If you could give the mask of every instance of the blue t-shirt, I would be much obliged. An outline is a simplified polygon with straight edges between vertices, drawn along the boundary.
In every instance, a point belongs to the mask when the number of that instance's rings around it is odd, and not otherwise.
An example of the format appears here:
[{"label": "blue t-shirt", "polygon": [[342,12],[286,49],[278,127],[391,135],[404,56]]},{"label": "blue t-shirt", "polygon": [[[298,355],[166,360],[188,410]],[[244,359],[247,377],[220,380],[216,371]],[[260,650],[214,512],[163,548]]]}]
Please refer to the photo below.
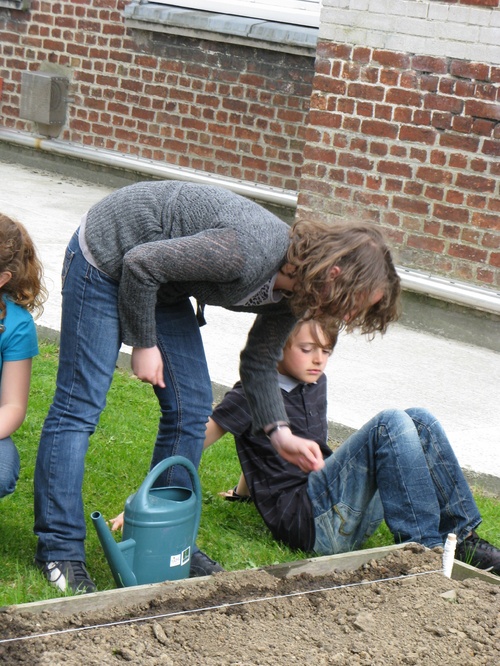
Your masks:
[{"label": "blue t-shirt", "polygon": [[0,333],[0,379],[4,361],[17,361],[35,357],[38,353],[38,347],[36,327],[32,315],[26,309],[5,298],[6,308],[6,317],[0,321],[0,326],[6,327],[4,331]]}]

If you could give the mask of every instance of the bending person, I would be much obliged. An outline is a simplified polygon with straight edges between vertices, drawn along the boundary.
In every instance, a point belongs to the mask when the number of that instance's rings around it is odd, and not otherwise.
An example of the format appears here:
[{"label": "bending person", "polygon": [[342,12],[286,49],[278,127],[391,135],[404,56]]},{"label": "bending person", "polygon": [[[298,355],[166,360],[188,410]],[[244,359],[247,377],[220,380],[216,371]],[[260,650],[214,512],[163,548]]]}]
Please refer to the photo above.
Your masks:
[{"label": "bending person", "polygon": [[[307,314],[320,317],[326,329],[342,326],[367,333],[382,332],[398,317],[399,279],[380,231],[368,224],[304,224],[288,225],[255,203],[221,188],[171,181],[137,183],[112,193],[89,210],[68,246],[62,272],[62,313],[59,363],[55,395],[42,431],[35,470],[35,532],[39,538],[35,562],[49,581],[63,590],[90,592],[96,588],[85,566],[85,524],[81,494],[85,454],[106,400],[121,343],[132,346],[132,368],[138,378],[152,385],[159,401],[161,415],[151,465],[175,454],[187,457],[197,468],[202,452],[206,422],[212,410],[211,386],[199,328],[204,303],[258,314],[241,355],[240,376],[246,391],[255,429],[268,432],[280,455],[306,472],[321,468],[324,460],[316,441],[298,436],[285,426],[287,418],[275,371],[284,344],[297,319]],[[205,575],[222,568],[199,550],[192,554],[191,575]],[[161,485],[191,485],[185,468],[176,466],[157,482]],[[189,298],[199,301],[197,317]]]}]

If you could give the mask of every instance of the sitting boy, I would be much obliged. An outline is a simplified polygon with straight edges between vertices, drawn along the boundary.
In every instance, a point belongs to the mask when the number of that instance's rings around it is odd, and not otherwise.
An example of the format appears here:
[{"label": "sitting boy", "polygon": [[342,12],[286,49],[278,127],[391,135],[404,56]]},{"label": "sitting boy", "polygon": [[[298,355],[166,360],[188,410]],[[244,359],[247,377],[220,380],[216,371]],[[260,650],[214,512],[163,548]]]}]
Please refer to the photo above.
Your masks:
[{"label": "sitting boy", "polygon": [[[207,425],[205,449],[229,431],[234,435],[243,476],[238,486],[224,494],[227,499],[245,499],[245,480],[251,498],[274,537],[295,548],[323,555],[346,552],[359,548],[384,519],[397,543],[413,541],[431,548],[443,545],[448,533],[453,532],[458,536],[455,558],[500,575],[500,550],[477,535],[475,529],[482,521],[471,492],[442,426],[427,410],[418,408],[404,410],[388,409],[381,412],[332,452],[327,443],[327,404],[325,366],[337,340],[327,339],[317,322],[305,321],[298,324],[288,339],[278,371],[289,423],[278,424],[267,433],[253,432],[249,408],[240,382],[236,383],[216,408]],[[322,470],[306,473],[279,455],[279,430],[289,427],[295,435],[315,440],[323,453],[325,464]]]}]

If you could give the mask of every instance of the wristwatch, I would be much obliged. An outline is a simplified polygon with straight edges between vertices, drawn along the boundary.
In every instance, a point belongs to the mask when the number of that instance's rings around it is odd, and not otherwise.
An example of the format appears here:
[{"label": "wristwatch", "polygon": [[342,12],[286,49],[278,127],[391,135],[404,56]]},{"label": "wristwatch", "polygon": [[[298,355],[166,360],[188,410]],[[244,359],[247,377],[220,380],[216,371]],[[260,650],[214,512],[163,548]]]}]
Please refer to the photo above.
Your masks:
[{"label": "wristwatch", "polygon": [[282,428],[286,428],[290,429],[290,426],[288,422],[282,421],[280,421],[273,424],[272,425],[269,429],[264,431],[266,436],[270,439],[271,439],[271,435],[277,431]]}]

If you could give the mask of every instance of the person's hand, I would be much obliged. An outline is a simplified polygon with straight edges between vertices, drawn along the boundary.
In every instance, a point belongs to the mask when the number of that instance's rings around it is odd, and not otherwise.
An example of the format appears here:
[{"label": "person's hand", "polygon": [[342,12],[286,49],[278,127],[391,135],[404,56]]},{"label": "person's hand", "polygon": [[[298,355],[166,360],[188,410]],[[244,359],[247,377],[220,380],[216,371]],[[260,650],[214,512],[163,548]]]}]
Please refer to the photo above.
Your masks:
[{"label": "person's hand", "polygon": [[299,467],[303,472],[308,473],[312,471],[318,471],[324,467],[324,460],[320,448],[316,442],[293,435],[292,431],[287,427],[281,427],[271,435],[270,440],[273,446],[279,455],[289,462]]},{"label": "person's hand", "polygon": [[123,529],[124,519],[124,514],[123,512],[114,518],[113,518],[108,521],[110,525],[112,531],[122,530]]},{"label": "person's hand", "polygon": [[147,382],[153,385],[165,388],[165,384],[163,374],[163,362],[159,348],[157,346],[149,348],[140,348],[134,347],[132,351],[131,365],[133,373],[143,382]]}]

